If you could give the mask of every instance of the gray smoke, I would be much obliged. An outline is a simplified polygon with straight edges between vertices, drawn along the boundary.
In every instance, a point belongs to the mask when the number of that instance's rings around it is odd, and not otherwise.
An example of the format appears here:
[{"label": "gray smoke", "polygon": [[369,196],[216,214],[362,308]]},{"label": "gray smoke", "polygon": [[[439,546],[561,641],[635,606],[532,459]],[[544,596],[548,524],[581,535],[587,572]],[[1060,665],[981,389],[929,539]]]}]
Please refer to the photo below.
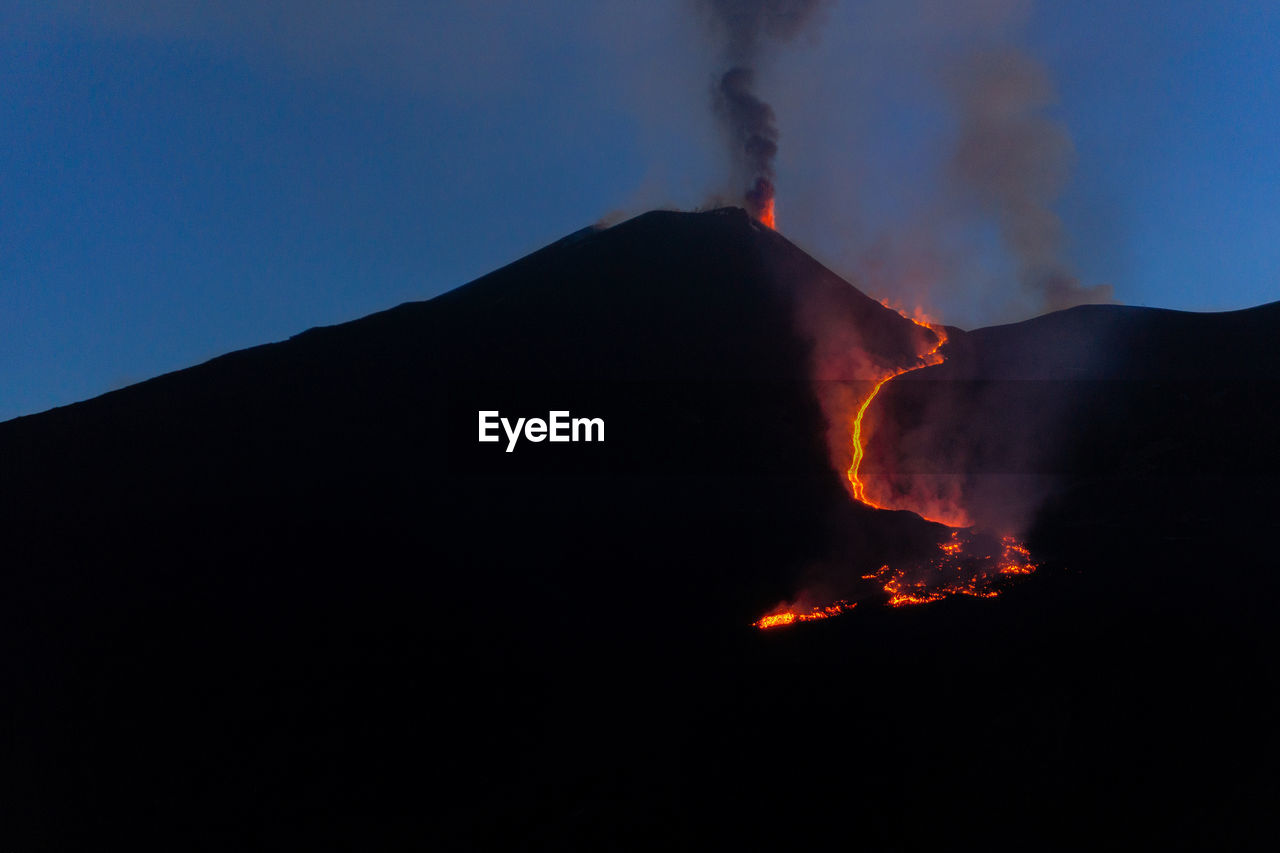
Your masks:
[{"label": "gray smoke", "polygon": [[1051,311],[1079,304],[1114,301],[1110,285],[1082,286],[1062,259],[1063,224],[1052,208],[1069,176],[1074,150],[1066,129],[1043,113],[1056,99],[1049,77],[1042,65],[1012,48],[975,53],[957,66],[950,90],[959,114],[959,135],[950,165],[951,176],[961,193],[977,202],[999,225],[1002,240],[1015,261],[1021,287]]},{"label": "gray smoke", "polygon": [[778,148],[778,132],[774,110],[754,92],[756,69],[767,45],[788,42],[806,27],[827,0],[700,0],[711,15],[715,35],[722,41],[723,60],[728,67],[716,83],[713,100],[714,110],[724,129],[730,146],[731,175],[736,187],[743,187],[743,202],[753,217],[762,218],[771,213],[774,194],[774,161]]}]

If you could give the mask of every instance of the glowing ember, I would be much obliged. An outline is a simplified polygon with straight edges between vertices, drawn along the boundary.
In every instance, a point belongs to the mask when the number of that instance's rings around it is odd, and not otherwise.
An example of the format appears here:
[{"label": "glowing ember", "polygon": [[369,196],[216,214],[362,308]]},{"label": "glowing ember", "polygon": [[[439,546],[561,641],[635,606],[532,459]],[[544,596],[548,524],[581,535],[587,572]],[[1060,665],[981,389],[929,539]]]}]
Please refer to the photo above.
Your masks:
[{"label": "glowing ember", "polygon": [[776,229],[775,220],[775,211],[774,200],[770,197],[762,207],[758,215],[758,221],[772,229]]},{"label": "glowing ember", "polygon": [[1001,573],[1007,575],[1028,575],[1034,572],[1038,566],[1031,560],[1029,550],[1010,535],[1002,538],[1004,552],[1000,568]]},{"label": "glowing ember", "polygon": [[983,538],[969,531],[953,529],[949,540],[938,544],[940,555],[908,569],[892,569],[887,565],[863,579],[878,581],[889,598],[887,603],[890,607],[928,603],[954,595],[962,595],[980,598],[993,598],[1000,594],[1000,582],[1010,576],[1031,574],[1038,566],[1031,561],[1028,549],[1011,536],[1003,537],[995,548],[986,547]]},{"label": "glowing ember", "polygon": [[763,630],[793,624],[799,622],[807,622],[827,619],[852,609],[856,606],[856,602],[849,602],[841,600],[826,606],[814,607],[807,611],[799,611],[788,609],[773,613],[758,620],[752,625]]},{"label": "glowing ember", "polygon": [[949,556],[954,556],[959,554],[962,549],[963,545],[958,539],[959,530],[953,530],[951,536],[951,541],[939,544],[939,549]]}]

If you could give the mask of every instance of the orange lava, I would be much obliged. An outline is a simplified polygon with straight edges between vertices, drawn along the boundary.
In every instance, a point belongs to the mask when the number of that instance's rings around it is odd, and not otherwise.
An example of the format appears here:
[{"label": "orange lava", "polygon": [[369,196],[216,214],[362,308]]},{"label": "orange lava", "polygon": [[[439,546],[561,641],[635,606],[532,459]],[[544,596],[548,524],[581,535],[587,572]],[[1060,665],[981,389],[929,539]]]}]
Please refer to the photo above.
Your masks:
[{"label": "orange lava", "polygon": [[753,623],[754,626],[763,630],[780,627],[797,623],[824,620],[852,609],[856,606],[856,602],[848,602],[842,600],[826,606],[814,607],[807,611],[799,611],[791,609],[787,609],[768,615]]},{"label": "orange lava", "polygon": [[902,606],[929,603],[954,595],[962,595],[980,598],[994,598],[1000,594],[1000,581],[1011,576],[1032,574],[1038,566],[1030,559],[1030,551],[1012,536],[1001,537],[999,552],[969,556],[964,547],[970,543],[960,537],[972,538],[967,531],[953,528],[949,539],[937,545],[941,555],[909,571],[883,566],[875,573],[863,577],[881,583],[883,591],[888,594],[888,606]]},{"label": "orange lava", "polygon": [[774,201],[771,197],[766,202],[759,214],[758,221],[772,229],[776,230],[775,219],[775,210]]},{"label": "orange lava", "polygon": [[1004,547],[1004,553],[999,570],[1002,575],[1028,575],[1034,572],[1038,566],[1032,561],[1029,550],[1012,536],[1006,536],[1001,540]]},{"label": "orange lava", "polygon": [[955,532],[953,532],[953,541],[940,544],[939,549],[949,556],[957,556],[961,551],[963,546],[959,541],[955,541]]},{"label": "orange lava", "polygon": [[[886,564],[861,579],[877,583],[887,596],[886,606],[895,607],[925,604],[955,595],[983,598],[996,598],[1013,577],[1032,574],[1038,567],[1027,548],[1013,536],[1003,536],[999,540],[971,529],[946,525],[952,528],[949,538],[938,544],[938,554],[905,567],[892,568]],[[948,340],[945,329],[917,310],[913,318],[884,301],[886,306],[934,334],[938,341],[929,351],[919,356],[916,364],[887,372],[876,381],[869,395],[859,405],[852,424],[853,459],[846,475],[854,498],[865,505],[878,509],[888,509],[867,498],[865,485],[859,474],[864,457],[863,419],[871,403],[884,385],[897,376],[944,362],[941,350]],[[852,609],[857,603],[841,600],[831,605],[814,607],[807,611],[782,608],[752,624],[757,628],[768,629],[797,623],[826,619]],[[771,203],[761,216],[761,221],[773,228],[773,209]],[[941,524],[945,522],[920,516]]]},{"label": "orange lava", "polygon": [[873,387],[871,393],[863,400],[856,413],[852,427],[853,458],[846,474],[855,499],[864,504],[879,509],[887,508],[867,498],[865,484],[858,475],[864,456],[863,437],[863,424],[865,413],[880,390],[891,379],[909,372],[942,363],[944,359],[940,352],[947,340],[947,334],[943,328],[921,320],[907,318],[917,325],[932,331],[937,338],[937,342],[931,350],[919,357],[918,363],[909,367],[892,370],[881,377]]}]

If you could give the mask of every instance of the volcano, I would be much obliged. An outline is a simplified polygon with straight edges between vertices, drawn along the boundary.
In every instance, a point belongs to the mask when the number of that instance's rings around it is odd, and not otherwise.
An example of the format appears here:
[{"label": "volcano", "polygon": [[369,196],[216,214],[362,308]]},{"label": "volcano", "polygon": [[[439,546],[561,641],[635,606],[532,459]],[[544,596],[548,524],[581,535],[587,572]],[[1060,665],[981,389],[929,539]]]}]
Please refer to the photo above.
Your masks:
[{"label": "volcano", "polygon": [[[249,844],[625,846],[823,836],[892,847],[972,836],[1083,842],[1123,825],[1134,840],[1249,837],[1273,810],[1275,579],[1271,526],[1280,419],[1272,341],[1280,303],[1217,316],[1103,305],[1077,308],[1001,328],[932,331],[879,304],[738,208],[694,214],[655,211],[607,229],[585,229],[448,294],[223,357],[65,408],[0,424],[0,523],[5,543],[6,821],[18,847],[100,846],[103,838],[220,848]],[[850,582],[948,542],[949,530],[909,510],[939,475],[958,484],[980,522],[1019,524],[1041,568],[993,599],[954,597],[916,608],[891,608],[872,596],[845,607]],[[883,511],[853,500],[840,458],[848,433],[826,388],[869,388],[883,372],[906,368],[869,405],[863,469]],[[480,412],[527,419],[561,411],[603,422],[603,442],[479,442]],[[804,589],[820,591],[839,616],[763,633],[752,622]],[[946,360],[919,362],[935,346]]]}]

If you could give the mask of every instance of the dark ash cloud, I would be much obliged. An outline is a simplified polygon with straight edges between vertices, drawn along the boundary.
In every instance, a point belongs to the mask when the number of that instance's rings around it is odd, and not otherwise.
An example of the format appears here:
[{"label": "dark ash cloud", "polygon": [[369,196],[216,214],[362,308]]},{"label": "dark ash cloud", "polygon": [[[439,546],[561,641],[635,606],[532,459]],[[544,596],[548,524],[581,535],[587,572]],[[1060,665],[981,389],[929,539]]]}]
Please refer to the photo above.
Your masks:
[{"label": "dark ash cloud", "polygon": [[724,63],[728,66],[716,83],[713,99],[714,110],[724,129],[730,150],[731,177],[744,205],[754,217],[772,225],[775,188],[774,160],[778,149],[779,132],[774,110],[755,93],[755,74],[766,49],[773,45],[788,42],[808,26],[820,9],[827,4],[824,0],[701,0],[710,15],[713,33],[721,43]]}]

